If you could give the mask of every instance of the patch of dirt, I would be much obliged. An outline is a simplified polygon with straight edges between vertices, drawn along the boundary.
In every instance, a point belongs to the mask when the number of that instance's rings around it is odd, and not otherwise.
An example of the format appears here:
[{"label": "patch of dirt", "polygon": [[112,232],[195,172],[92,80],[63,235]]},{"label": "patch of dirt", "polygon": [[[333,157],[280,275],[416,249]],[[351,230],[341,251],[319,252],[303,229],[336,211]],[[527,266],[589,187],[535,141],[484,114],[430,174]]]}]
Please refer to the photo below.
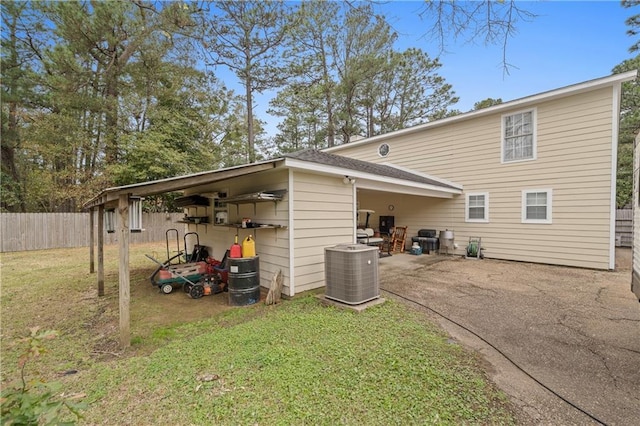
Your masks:
[{"label": "patch of dirt", "polygon": [[620,247],[616,249],[616,258],[615,265],[616,271],[631,271],[632,265],[632,248],[624,248]]},{"label": "patch of dirt", "polygon": [[[175,327],[187,323],[194,324],[235,308],[228,305],[228,293],[222,293],[193,300],[178,285],[171,294],[165,295],[150,283],[149,278],[156,266],[145,257],[145,253],[163,252],[163,245],[151,243],[132,246],[130,261],[130,333],[132,344],[125,352],[120,348],[119,319],[118,250],[117,246],[105,246],[105,273],[104,296],[97,296],[97,273],[88,273],[87,248],[54,250],[42,252],[3,253],[0,259],[3,275],[1,340],[3,360],[3,382],[17,375],[17,350],[11,346],[15,340],[26,335],[31,327],[38,326],[43,330],[52,329],[59,331],[59,337],[46,343],[48,350],[32,368],[44,380],[54,377],[59,370],[82,369],[85,362],[96,361],[109,361],[150,352],[173,335]],[[254,304],[251,309],[261,316],[263,309]],[[30,269],[31,280],[24,280],[27,264]],[[41,368],[35,366],[49,363],[49,366]],[[218,321],[217,326],[226,326]],[[234,322],[232,315],[228,322]],[[66,263],[60,259],[70,259]]]},{"label": "patch of dirt", "polygon": [[[139,344],[152,337],[156,331],[177,326],[181,324],[192,323],[207,319],[234,307],[228,306],[228,293],[224,292],[215,295],[205,296],[199,299],[191,299],[178,284],[170,294],[163,294],[158,287],[152,285],[148,277],[156,270],[152,267],[146,268],[131,270],[130,308],[132,346],[128,354],[139,354],[153,349],[153,344],[151,347]],[[118,283],[111,281],[105,284],[105,296],[93,299],[94,306],[92,320],[85,325],[91,329],[91,333],[95,336],[92,352],[100,360],[107,360],[124,355],[119,347],[119,326]]]}]

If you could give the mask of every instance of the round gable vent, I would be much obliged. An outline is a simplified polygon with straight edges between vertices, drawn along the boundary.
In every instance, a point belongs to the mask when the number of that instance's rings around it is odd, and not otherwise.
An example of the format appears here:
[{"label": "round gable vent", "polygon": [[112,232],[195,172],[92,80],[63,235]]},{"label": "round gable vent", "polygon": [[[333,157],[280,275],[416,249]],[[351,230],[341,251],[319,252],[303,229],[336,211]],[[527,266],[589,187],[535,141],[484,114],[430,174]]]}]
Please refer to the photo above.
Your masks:
[{"label": "round gable vent", "polygon": [[388,144],[386,143],[384,143],[380,145],[378,149],[378,153],[380,157],[385,157],[389,154],[390,148]]}]

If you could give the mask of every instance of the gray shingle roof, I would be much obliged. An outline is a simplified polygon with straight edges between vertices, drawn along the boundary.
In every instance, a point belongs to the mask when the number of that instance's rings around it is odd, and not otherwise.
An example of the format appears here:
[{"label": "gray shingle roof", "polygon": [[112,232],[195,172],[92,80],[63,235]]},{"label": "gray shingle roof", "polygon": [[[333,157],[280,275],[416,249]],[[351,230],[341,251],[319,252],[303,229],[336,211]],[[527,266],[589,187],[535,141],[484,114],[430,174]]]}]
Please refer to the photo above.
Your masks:
[{"label": "gray shingle roof", "polygon": [[459,189],[459,188],[416,174],[386,165],[373,163],[311,149],[286,154],[284,157],[320,164],[348,169],[355,171],[392,178],[399,179],[451,189]]}]

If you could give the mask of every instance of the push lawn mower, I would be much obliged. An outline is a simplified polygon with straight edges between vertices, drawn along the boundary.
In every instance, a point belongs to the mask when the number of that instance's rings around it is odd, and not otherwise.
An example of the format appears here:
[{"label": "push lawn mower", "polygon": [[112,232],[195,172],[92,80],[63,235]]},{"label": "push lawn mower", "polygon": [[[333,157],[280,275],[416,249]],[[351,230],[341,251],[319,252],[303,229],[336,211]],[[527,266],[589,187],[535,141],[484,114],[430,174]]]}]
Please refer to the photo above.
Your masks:
[{"label": "push lawn mower", "polygon": [[206,296],[220,293],[226,290],[226,284],[222,282],[221,274],[215,273],[203,277],[203,278],[196,283],[183,283],[183,291],[188,294],[191,298],[196,299]]}]

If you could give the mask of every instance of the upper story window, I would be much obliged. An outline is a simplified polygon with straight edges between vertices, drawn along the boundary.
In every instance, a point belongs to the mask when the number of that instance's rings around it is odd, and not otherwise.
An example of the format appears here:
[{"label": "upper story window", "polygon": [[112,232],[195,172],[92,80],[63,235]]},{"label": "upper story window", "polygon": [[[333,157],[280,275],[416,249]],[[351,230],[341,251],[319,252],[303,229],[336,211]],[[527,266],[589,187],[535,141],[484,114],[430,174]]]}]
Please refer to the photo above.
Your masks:
[{"label": "upper story window", "polygon": [[535,110],[524,111],[509,115],[502,116],[502,162],[512,162],[530,160],[536,159],[536,115]]},{"label": "upper story window", "polygon": [[538,190],[522,190],[522,223],[552,223],[551,213],[552,213],[552,189],[542,189]]},{"label": "upper story window", "polygon": [[466,222],[488,222],[489,193],[470,193],[466,195],[466,207],[465,211],[466,213],[465,218]]}]

